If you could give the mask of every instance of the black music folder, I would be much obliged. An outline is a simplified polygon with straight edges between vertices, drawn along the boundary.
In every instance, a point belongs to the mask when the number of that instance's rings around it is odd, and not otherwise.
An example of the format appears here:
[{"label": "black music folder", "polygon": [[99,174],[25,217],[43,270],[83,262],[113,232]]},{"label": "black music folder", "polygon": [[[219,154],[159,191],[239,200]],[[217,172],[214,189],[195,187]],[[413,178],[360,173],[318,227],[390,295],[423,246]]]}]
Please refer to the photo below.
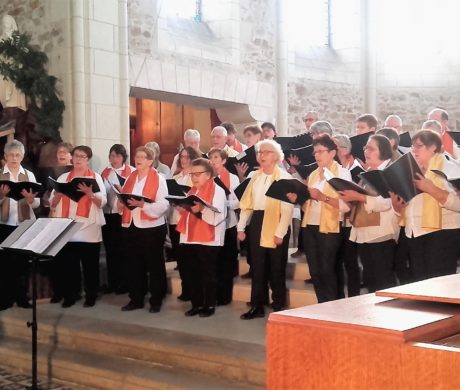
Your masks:
[{"label": "black music folder", "polygon": [[225,166],[228,171],[233,174],[238,175],[235,165],[245,163],[249,166],[246,174],[248,174],[255,169],[258,165],[256,152],[254,146],[251,146],[236,156],[234,157],[229,157],[226,162]]},{"label": "black music folder", "polygon": [[311,133],[304,133],[294,136],[275,137],[274,140],[275,141],[280,144],[282,150],[294,149],[299,148],[306,146],[311,145],[313,140],[310,134]]},{"label": "black music folder", "polygon": [[439,176],[440,176],[449,182],[457,191],[460,190],[460,177],[451,177],[447,176],[444,172],[437,170],[432,169],[434,170],[430,170]]},{"label": "black music folder", "polygon": [[361,173],[365,172],[365,169],[359,165],[358,165],[351,169],[350,171],[352,178],[352,179],[355,183],[359,183],[360,179],[361,180],[359,176]]},{"label": "black music folder", "polygon": [[374,132],[370,132],[358,135],[357,135],[350,137],[350,141],[352,146],[351,151],[351,153],[354,157],[359,159],[364,162],[365,161],[364,148],[365,147],[370,136],[374,135]]},{"label": "black music folder", "polygon": [[124,185],[127,178],[120,175],[116,172],[115,171],[116,175],[116,176],[119,182],[120,186],[123,186]]},{"label": "black music folder", "polygon": [[88,186],[92,186],[92,191],[95,193],[100,192],[99,186],[95,178],[89,177],[75,177],[69,182],[59,182],[49,176],[48,181],[50,188],[65,195],[77,203],[85,194],[78,190],[78,185],[82,183]]},{"label": "black music folder", "polygon": [[191,188],[190,186],[184,185],[179,184],[175,179],[168,179],[166,180],[168,191],[168,195],[179,196],[181,196],[186,195]]},{"label": "black music folder", "polygon": [[360,174],[360,177],[368,184],[376,190],[378,194],[385,198],[389,198],[390,196],[389,192],[393,192],[408,203],[412,198],[421,193],[421,191],[416,188],[414,181],[417,177],[417,173],[423,176],[423,173],[411,153],[407,153],[399,158],[383,170],[384,171],[376,170],[368,171]]},{"label": "black music folder", "polygon": [[447,131],[448,135],[452,138],[457,145],[460,145],[460,131]]},{"label": "black music folder", "polygon": [[369,192],[365,189],[357,184],[355,182],[336,177],[334,177],[327,180],[327,182],[333,187],[336,192],[348,190],[353,190],[357,192],[365,195],[369,195]]},{"label": "black music folder", "polygon": [[318,165],[315,161],[314,163],[306,165],[300,165],[292,166],[297,172],[301,177],[301,178],[305,180],[308,179],[309,175],[318,168]]},{"label": "black music folder", "polygon": [[40,194],[42,193],[44,189],[41,183],[29,182],[30,181],[15,182],[8,180],[0,180],[0,186],[5,185],[9,187],[10,191],[6,195],[6,197],[10,198],[16,201],[18,201],[24,198],[22,194],[21,195],[22,190],[31,191]]},{"label": "black music folder", "polygon": [[241,182],[235,189],[234,192],[236,196],[240,201],[242,197],[251,179],[252,178],[247,178]]},{"label": "black music folder", "polygon": [[269,197],[283,201],[289,203],[291,203],[287,196],[288,193],[293,193],[297,194],[297,199],[296,203],[301,205],[307,201],[310,197],[307,186],[298,179],[280,179],[272,183],[268,189],[265,195]]},{"label": "black music folder", "polygon": [[300,164],[303,165],[307,165],[315,163],[315,158],[313,154],[313,145],[309,145],[303,147],[291,149],[283,150],[284,156],[285,154],[285,159],[287,159],[292,156],[296,156],[300,160]]},{"label": "black music folder", "polygon": [[166,196],[165,199],[169,201],[173,206],[179,206],[184,208],[187,210],[191,210],[191,206],[192,207],[197,203],[201,203],[201,204],[215,212],[220,213],[220,211],[215,207],[208,203],[198,196],[194,195],[189,195],[187,196]]},{"label": "black music folder", "polygon": [[411,148],[412,144],[412,142],[411,137],[409,132],[403,132],[405,133],[401,133],[400,136],[399,146],[406,148]]},{"label": "black music folder", "polygon": [[129,205],[128,201],[129,199],[133,199],[139,201],[144,200],[144,202],[149,203],[154,203],[154,200],[143,196],[130,193],[126,193],[119,191],[112,183],[112,188],[118,199],[122,204],[130,210],[135,210],[136,206]]},{"label": "black music folder", "polygon": [[228,196],[231,192],[225,185],[220,178],[216,176],[214,179],[214,182],[220,187],[224,190],[226,196]]}]

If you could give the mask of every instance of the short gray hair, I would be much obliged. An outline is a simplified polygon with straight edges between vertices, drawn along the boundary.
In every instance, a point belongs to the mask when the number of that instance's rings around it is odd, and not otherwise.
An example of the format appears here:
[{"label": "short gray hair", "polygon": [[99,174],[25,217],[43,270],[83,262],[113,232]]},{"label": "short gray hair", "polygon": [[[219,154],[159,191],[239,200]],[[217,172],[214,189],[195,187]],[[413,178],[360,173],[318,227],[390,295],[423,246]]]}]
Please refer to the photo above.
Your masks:
[{"label": "short gray hair", "polygon": [[387,123],[392,120],[393,120],[397,121],[399,126],[402,126],[402,118],[395,114],[390,114],[392,115],[388,115],[384,123],[384,127],[390,127],[392,126],[387,126]]},{"label": "short gray hair", "polygon": [[309,114],[313,114],[314,118],[315,116],[315,121],[317,121],[319,116],[318,117],[318,112],[313,110],[309,110],[311,111],[307,111],[302,117],[302,120],[305,121],[308,115]]},{"label": "short gray hair", "polygon": [[273,140],[266,139],[260,141],[255,144],[255,150],[258,154],[261,146],[266,145],[270,147],[278,156],[278,162],[280,162],[284,160],[284,154],[282,150],[281,145],[277,142]]},{"label": "short gray hair", "polygon": [[331,124],[327,121],[316,121],[311,125],[310,130],[311,133],[316,133],[327,134],[331,136],[333,132],[333,128]]},{"label": "short gray hair", "polygon": [[13,140],[5,144],[4,149],[4,154],[5,156],[11,152],[13,150],[19,150],[23,157],[25,154],[25,150],[24,146],[20,141],[16,140]]},{"label": "short gray hair", "polygon": [[337,134],[332,137],[333,139],[336,143],[339,148],[342,148],[347,149],[347,152],[350,153],[352,148],[352,145],[349,136],[345,134]]},{"label": "short gray hair", "polygon": [[200,141],[200,134],[198,130],[194,129],[187,129],[184,133],[184,140],[191,140]]},{"label": "short gray hair", "polygon": [[215,132],[219,132],[220,133],[224,136],[227,137],[228,135],[227,129],[225,127],[221,126],[217,126],[212,129],[211,134]]},{"label": "short gray hair", "polygon": [[442,131],[442,126],[440,122],[436,120],[428,120],[424,122],[421,128],[421,129],[425,130],[431,130],[435,131],[439,133]]},{"label": "short gray hair", "polygon": [[154,159],[155,159],[159,158],[160,154],[160,147],[158,143],[154,141],[151,141],[147,143],[146,142],[145,146],[154,152]]}]

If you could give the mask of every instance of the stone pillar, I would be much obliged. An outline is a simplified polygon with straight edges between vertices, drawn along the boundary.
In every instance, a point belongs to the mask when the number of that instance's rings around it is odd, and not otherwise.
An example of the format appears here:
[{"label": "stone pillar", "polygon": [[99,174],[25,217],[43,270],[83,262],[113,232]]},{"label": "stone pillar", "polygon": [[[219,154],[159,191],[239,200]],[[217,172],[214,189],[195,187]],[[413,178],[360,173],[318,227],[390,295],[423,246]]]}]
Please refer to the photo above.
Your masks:
[{"label": "stone pillar", "polygon": [[85,144],[93,148],[94,156],[92,163],[94,169],[98,170],[106,163],[108,151],[111,145],[115,143],[123,143],[129,149],[129,102],[128,57],[127,0],[72,0],[70,5],[71,25],[70,51],[72,57],[70,78],[72,94],[66,104],[70,119],[70,128],[66,130],[68,136],[64,138],[72,141],[76,144]]},{"label": "stone pillar", "polygon": [[363,95],[363,104],[364,112],[376,114],[377,109],[376,98],[376,83],[377,76],[376,55],[376,32],[375,7],[374,0],[361,0],[361,15],[362,31],[361,37],[362,54],[361,65],[362,73],[361,71],[362,78],[361,82]]},{"label": "stone pillar", "polygon": [[276,55],[277,97],[277,117],[276,126],[278,135],[287,135],[288,131],[288,46],[287,19],[286,21],[287,14],[286,10],[287,2],[281,0],[276,2],[277,4],[277,50]]}]

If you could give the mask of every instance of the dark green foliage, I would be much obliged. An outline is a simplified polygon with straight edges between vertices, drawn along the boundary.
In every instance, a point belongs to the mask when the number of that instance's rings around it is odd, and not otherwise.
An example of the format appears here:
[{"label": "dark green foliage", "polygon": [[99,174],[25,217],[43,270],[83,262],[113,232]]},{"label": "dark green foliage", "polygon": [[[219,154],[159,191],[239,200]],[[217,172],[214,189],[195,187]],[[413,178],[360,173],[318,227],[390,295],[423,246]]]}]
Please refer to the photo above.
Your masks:
[{"label": "dark green foliage", "polygon": [[19,90],[25,94],[28,100],[28,107],[30,111],[35,118],[37,123],[36,130],[39,134],[57,141],[61,140],[59,129],[63,123],[63,114],[65,107],[64,103],[59,97],[56,88],[57,77],[48,75],[46,67],[48,62],[48,58],[46,54],[34,48],[30,44],[30,37],[25,34],[21,34],[17,31],[12,34],[11,38],[0,41],[0,76],[10,80],[14,83]]}]

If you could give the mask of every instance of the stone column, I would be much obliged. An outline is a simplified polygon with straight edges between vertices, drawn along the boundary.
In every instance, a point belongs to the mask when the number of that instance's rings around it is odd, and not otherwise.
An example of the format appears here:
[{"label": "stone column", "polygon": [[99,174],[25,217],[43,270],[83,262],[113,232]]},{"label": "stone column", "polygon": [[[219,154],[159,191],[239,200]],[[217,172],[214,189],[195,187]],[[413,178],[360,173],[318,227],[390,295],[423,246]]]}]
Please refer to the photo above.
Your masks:
[{"label": "stone column", "polygon": [[361,60],[362,78],[361,82],[363,95],[363,104],[364,112],[375,114],[377,109],[376,98],[376,81],[377,77],[376,54],[376,34],[375,7],[374,0],[361,0],[361,18],[362,24],[361,33],[362,58]]},{"label": "stone column", "polygon": [[277,97],[277,117],[276,126],[278,135],[287,135],[288,131],[288,43],[287,22],[286,18],[287,14],[286,10],[287,2],[282,0],[276,1],[277,11],[277,48],[276,55]]},{"label": "stone column", "polygon": [[70,118],[70,127],[67,131],[68,135],[67,139],[71,140],[76,144],[85,144],[93,147],[94,157],[92,163],[94,169],[98,170],[106,163],[108,151],[111,145],[115,143],[123,143],[129,149],[129,102],[128,55],[127,0],[72,0],[70,8],[71,16],[71,28],[70,51],[72,57],[71,68],[71,98],[66,103]]}]

